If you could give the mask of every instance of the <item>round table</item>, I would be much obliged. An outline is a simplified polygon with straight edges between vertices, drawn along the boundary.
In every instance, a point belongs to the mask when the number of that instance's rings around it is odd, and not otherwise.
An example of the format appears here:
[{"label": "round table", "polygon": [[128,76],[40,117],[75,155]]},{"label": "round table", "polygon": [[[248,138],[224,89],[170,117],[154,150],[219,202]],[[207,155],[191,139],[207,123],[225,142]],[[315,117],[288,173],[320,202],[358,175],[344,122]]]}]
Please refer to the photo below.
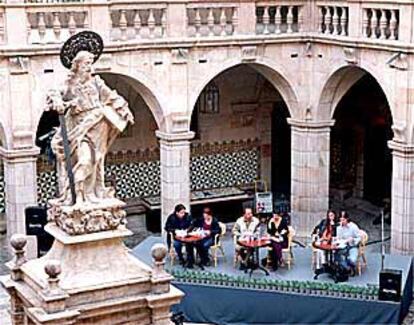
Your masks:
[{"label": "round table", "polygon": [[332,277],[336,284],[338,281],[337,277],[339,270],[339,266],[335,263],[334,256],[336,252],[347,248],[348,247],[339,246],[335,244],[324,242],[319,243],[317,242],[313,242],[312,245],[315,248],[327,252],[328,258],[326,263],[319,268],[315,269],[315,273],[314,277],[315,281],[319,275],[327,273]]},{"label": "round table", "polygon": [[250,269],[250,276],[252,275],[253,271],[258,269],[263,271],[267,275],[269,275],[269,271],[260,265],[259,254],[259,248],[266,247],[270,245],[271,241],[267,236],[262,238],[256,239],[245,238],[247,239],[240,239],[236,242],[241,246],[247,249],[246,263],[246,267],[245,272],[247,273]]},{"label": "round table", "polygon": [[194,244],[199,242],[208,236],[202,235],[188,234],[185,236],[175,236],[175,239],[183,243],[190,244]]},{"label": "round table", "polygon": [[[200,242],[208,236],[200,234],[194,234],[190,233],[184,236],[175,236],[174,238],[179,241],[187,245],[191,245],[194,246],[198,244]],[[203,271],[204,269],[204,268],[201,264],[197,264]],[[190,250],[193,251],[193,250],[194,249]],[[188,253],[188,248],[187,251]]]}]

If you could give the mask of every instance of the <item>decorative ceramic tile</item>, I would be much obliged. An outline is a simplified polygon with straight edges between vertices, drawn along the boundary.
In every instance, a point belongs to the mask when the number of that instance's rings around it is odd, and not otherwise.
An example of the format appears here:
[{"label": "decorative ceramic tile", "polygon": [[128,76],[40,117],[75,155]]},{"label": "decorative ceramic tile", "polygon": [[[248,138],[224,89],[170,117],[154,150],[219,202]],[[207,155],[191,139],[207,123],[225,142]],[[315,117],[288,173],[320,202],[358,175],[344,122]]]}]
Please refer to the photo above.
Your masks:
[{"label": "decorative ceramic tile", "polygon": [[191,190],[197,190],[219,188],[223,188],[252,183],[258,178],[259,172],[259,151],[257,147],[256,149],[242,150],[237,152],[227,153],[220,153],[211,155],[192,157],[190,170],[191,174]]},{"label": "decorative ceramic tile", "polygon": [[52,170],[50,171],[38,172],[37,177],[37,197],[39,205],[46,205],[47,201],[52,198],[56,197],[58,188],[56,172]]},{"label": "decorative ceramic tile", "polygon": [[105,169],[105,175],[106,179],[112,182],[115,187],[117,196],[121,199],[127,199],[137,197],[160,196],[160,161],[145,161],[147,162],[129,163],[124,163],[107,165]]},{"label": "decorative ceramic tile", "polygon": [[1,168],[0,179],[0,213],[4,213],[5,211],[5,184],[3,172],[3,168]]},{"label": "decorative ceramic tile", "polygon": [[[191,176],[191,191],[210,189],[228,188],[245,184],[250,184],[258,178],[260,166],[260,151],[256,140],[246,140],[237,142],[225,142],[209,144],[199,144],[192,147],[192,153],[190,170]],[[160,196],[161,189],[160,180],[159,150],[145,150],[141,152],[131,152],[111,154],[105,169],[105,177],[108,183],[115,187],[117,197],[123,199],[153,197]],[[38,203],[44,206],[50,198],[57,196],[57,177],[53,167],[45,159],[39,158],[37,171]],[[4,177],[2,169],[0,169],[0,213],[5,211],[5,200]]]}]

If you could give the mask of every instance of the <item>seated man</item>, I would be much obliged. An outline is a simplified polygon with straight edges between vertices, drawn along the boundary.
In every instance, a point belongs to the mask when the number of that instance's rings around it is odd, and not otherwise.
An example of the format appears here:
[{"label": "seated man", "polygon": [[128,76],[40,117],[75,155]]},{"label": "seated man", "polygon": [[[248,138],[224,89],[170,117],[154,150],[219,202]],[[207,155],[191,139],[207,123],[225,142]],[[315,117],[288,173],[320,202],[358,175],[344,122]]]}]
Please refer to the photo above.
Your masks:
[{"label": "seated man", "polygon": [[345,244],[347,248],[339,250],[336,255],[336,259],[342,267],[348,271],[351,275],[355,275],[355,268],[357,263],[358,253],[358,246],[361,240],[359,227],[354,223],[350,221],[350,218],[347,212],[343,211],[340,217],[340,224],[336,230],[336,242],[339,243]]},{"label": "seated man", "polygon": [[193,221],[192,229],[202,229],[206,237],[200,242],[197,245],[198,252],[201,260],[200,263],[205,266],[210,266],[209,251],[210,247],[214,244],[214,240],[215,236],[219,234],[221,230],[217,219],[213,217],[211,209],[207,207],[203,209],[203,217],[197,219]]},{"label": "seated man", "polygon": [[[176,205],[173,213],[168,217],[164,228],[167,233],[172,233],[174,237],[173,243],[169,242],[170,238],[168,236],[168,240],[167,244],[169,245],[173,244],[181,265],[185,265],[185,261],[183,256],[182,249],[183,243],[180,241],[175,239],[176,237],[177,230],[187,230],[191,227],[192,221],[191,216],[187,213],[184,205],[179,204]],[[191,268],[194,263],[194,259],[193,246],[190,244],[186,244],[187,262],[187,266]]]},{"label": "seated man", "polygon": [[[256,231],[259,224],[259,219],[253,216],[252,208],[245,208],[243,217],[238,218],[232,230],[233,235],[236,243],[239,238],[254,234]],[[246,252],[244,248],[236,244],[236,253],[239,261],[241,257],[241,263],[240,267],[242,270],[245,266]]]}]

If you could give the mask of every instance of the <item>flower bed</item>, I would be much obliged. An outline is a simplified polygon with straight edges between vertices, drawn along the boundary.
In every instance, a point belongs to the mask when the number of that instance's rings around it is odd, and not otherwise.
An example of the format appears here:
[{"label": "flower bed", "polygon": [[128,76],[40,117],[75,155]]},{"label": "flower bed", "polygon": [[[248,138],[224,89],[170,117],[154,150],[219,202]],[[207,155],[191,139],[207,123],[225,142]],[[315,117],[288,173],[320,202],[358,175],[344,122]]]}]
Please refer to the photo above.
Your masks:
[{"label": "flower bed", "polygon": [[267,278],[250,278],[246,276],[236,276],[220,273],[206,271],[188,270],[179,270],[173,269],[168,272],[175,277],[174,281],[178,283],[193,284],[239,288],[255,289],[278,292],[302,294],[320,296],[328,296],[340,298],[344,298],[370,300],[377,300],[379,289],[377,285],[368,285],[362,286],[339,283],[335,283],[314,281],[283,280]]}]

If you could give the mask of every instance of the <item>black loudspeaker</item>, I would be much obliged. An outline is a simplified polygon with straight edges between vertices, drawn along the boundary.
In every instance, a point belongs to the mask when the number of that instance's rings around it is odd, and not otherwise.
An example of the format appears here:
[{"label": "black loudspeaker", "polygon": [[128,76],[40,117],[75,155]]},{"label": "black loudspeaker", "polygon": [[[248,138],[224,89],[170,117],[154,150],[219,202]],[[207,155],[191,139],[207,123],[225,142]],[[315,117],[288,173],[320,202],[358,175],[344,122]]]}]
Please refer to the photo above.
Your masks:
[{"label": "black loudspeaker", "polygon": [[26,234],[29,235],[36,236],[38,245],[38,257],[46,253],[51,247],[53,243],[53,237],[44,230],[44,227],[47,223],[47,208],[40,206],[33,206],[25,208],[26,230]]},{"label": "black loudspeaker", "polygon": [[380,272],[379,279],[379,300],[388,301],[392,301],[399,302],[401,299],[402,275],[402,271],[400,270],[389,269],[385,269]]}]

